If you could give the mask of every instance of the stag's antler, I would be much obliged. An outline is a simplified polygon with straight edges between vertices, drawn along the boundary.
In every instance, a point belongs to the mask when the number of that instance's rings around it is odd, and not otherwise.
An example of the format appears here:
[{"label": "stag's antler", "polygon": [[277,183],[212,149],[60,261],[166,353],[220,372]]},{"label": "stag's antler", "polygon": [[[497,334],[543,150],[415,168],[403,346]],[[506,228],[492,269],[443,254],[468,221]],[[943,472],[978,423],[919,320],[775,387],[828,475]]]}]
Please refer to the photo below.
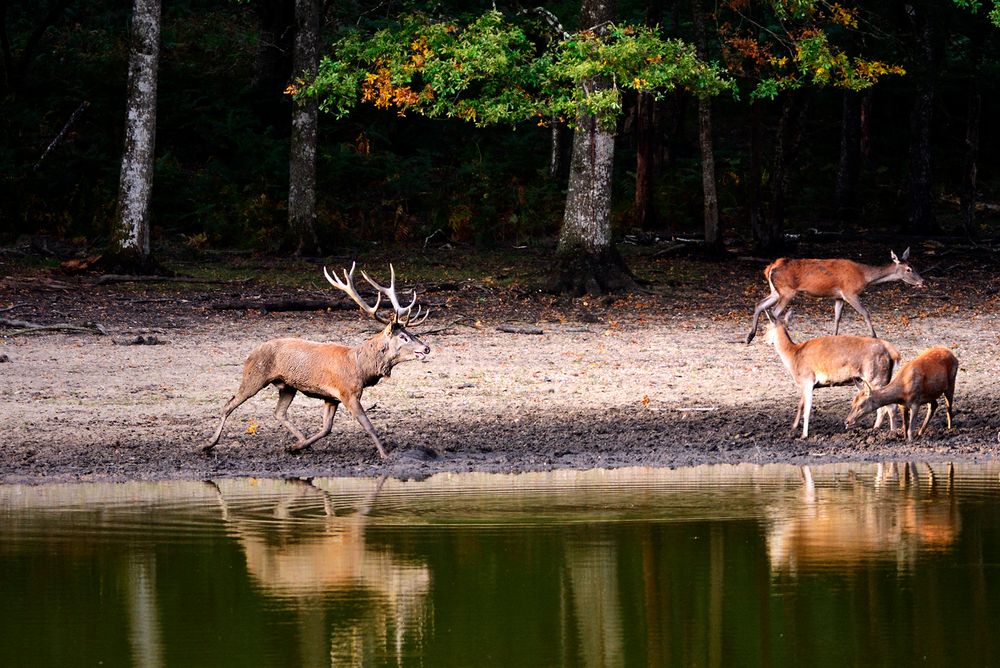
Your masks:
[{"label": "stag's antler", "polygon": [[[389,324],[389,322],[378,315],[377,311],[380,305],[382,296],[381,292],[377,295],[377,299],[374,305],[370,306],[361,298],[356,289],[353,282],[353,275],[356,263],[352,263],[350,271],[343,270],[345,280],[341,281],[336,275],[331,276],[325,267],[323,269],[326,279],[335,287],[346,293],[360,308],[366,314],[382,324]],[[362,272],[362,275],[370,282],[372,281]]]},{"label": "stag's antler", "polygon": [[[395,312],[393,318],[395,322],[401,322],[405,328],[411,325],[417,325],[423,322],[429,314],[429,309],[420,317],[422,307],[418,306],[416,314],[411,315],[413,307],[416,305],[417,295],[416,290],[413,290],[413,298],[411,302],[408,306],[404,307],[399,303],[395,290],[395,277],[394,268],[390,262],[390,285],[387,287],[381,285],[373,280],[362,270],[362,277],[377,289],[380,295],[384,295],[390,300]],[[417,319],[411,322],[412,318]]]}]

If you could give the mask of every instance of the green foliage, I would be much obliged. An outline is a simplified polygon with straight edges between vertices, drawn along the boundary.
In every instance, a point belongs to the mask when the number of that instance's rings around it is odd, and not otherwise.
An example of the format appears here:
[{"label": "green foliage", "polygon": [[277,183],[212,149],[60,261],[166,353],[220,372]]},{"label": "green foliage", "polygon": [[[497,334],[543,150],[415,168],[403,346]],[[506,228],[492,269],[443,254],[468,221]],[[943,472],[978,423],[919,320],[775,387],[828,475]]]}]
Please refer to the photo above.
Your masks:
[{"label": "green foliage", "polygon": [[852,90],[868,89],[886,75],[904,75],[904,68],[877,60],[849,54],[845,43],[850,43],[859,30],[859,9],[812,0],[732,0],[723,4],[724,12],[719,31],[725,60],[729,71],[752,82],[751,99],[773,99],[783,91],[800,89],[807,86],[818,88],[833,87]]},{"label": "green foliage", "polygon": [[398,25],[377,31],[369,37],[355,32],[338,40],[322,62],[316,80],[303,88],[302,94],[319,96],[322,108],[342,119],[362,100],[382,109],[394,108],[401,114],[412,112],[431,117],[457,118],[483,126],[557,117],[575,120],[580,113],[614,119],[622,111],[622,90],[631,89],[661,94],[681,86],[698,95],[715,95],[733,86],[720,67],[699,60],[693,47],[679,40],[664,39],[652,28],[625,25],[613,26],[602,32],[584,31],[555,42],[530,39],[522,27],[492,10],[467,23],[433,21],[420,14],[402,16]]}]

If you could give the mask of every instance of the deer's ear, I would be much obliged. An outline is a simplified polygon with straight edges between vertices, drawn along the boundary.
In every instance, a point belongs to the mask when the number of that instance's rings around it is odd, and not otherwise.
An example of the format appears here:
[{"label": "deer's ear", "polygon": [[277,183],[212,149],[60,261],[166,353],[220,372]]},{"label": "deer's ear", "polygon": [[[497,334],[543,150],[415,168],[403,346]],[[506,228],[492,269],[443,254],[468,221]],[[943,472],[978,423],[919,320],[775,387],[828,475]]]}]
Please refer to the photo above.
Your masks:
[{"label": "deer's ear", "polygon": [[907,261],[910,254],[910,249],[908,246],[901,256],[903,261]]},{"label": "deer's ear", "polygon": [[892,261],[896,264],[900,264],[900,261],[896,255],[894,251],[890,251]]},{"label": "deer's ear", "polygon": [[862,392],[866,398],[870,396],[872,392],[872,388],[870,384],[869,384],[867,380],[862,379],[863,387]]},{"label": "deer's ear", "polygon": [[386,325],[386,326],[383,331],[382,334],[387,337],[391,336],[393,332],[393,323],[391,322]]}]

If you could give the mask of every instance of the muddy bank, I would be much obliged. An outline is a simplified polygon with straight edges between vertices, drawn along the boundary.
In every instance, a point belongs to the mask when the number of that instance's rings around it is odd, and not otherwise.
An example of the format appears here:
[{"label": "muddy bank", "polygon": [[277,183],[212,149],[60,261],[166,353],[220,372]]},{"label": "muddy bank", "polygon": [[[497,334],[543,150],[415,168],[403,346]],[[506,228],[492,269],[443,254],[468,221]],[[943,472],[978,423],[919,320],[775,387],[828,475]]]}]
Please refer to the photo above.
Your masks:
[{"label": "muddy bank", "polygon": [[[361,426],[341,410],[331,435],[300,455],[283,451],[293,438],[272,416],[278,393],[269,387],[233,413],[217,448],[208,456],[197,451],[216,427],[219,410],[238,385],[242,360],[256,344],[279,335],[356,343],[372,332],[372,325],[350,310],[261,314],[257,309],[215,309],[222,300],[279,298],[282,288],[210,288],[195,292],[140,286],[94,286],[92,277],[58,279],[10,273],[0,285],[0,306],[19,304],[17,316],[31,321],[101,322],[110,335],[43,333],[0,339],[2,394],[0,401],[0,482],[193,478],[229,476],[422,476],[444,471],[511,472],[548,469],[635,466],[674,467],[716,462],[795,463],[892,460],[975,461],[1000,457],[1000,407],[995,388],[1000,368],[996,275],[977,264],[977,290],[960,292],[956,273],[929,277],[932,288],[922,293],[896,284],[873,289],[865,298],[879,332],[909,359],[932,344],[950,346],[961,361],[956,397],[956,429],[946,433],[943,414],[936,416],[925,439],[907,445],[897,434],[842,427],[853,392],[850,388],[817,389],[809,440],[797,439],[790,430],[798,392],[765,338],[743,345],[753,302],[765,292],[759,264],[690,262],[683,280],[660,281],[660,294],[601,300],[559,300],[523,289],[490,289],[480,278],[427,295],[437,310],[422,328],[433,353],[426,362],[404,364],[362,398],[373,424],[386,441],[391,457],[383,463]],[[799,305],[793,336],[798,339],[830,333],[832,305],[806,299]],[[309,434],[321,427],[321,402],[299,396],[288,413],[291,420]],[[845,312],[844,333],[863,333],[864,323],[852,312]],[[525,332],[541,330],[541,334],[500,332],[497,326],[512,323]],[[139,336],[152,345],[132,345]]]}]

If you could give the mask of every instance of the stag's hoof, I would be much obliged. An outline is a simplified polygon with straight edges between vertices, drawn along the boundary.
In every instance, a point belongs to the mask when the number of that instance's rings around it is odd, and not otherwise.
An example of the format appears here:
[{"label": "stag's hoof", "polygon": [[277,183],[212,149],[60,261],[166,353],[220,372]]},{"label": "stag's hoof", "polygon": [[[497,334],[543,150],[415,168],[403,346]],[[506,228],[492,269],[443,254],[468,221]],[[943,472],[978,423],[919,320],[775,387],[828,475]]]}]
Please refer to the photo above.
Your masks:
[{"label": "stag's hoof", "polygon": [[290,454],[299,454],[303,452],[307,448],[311,447],[310,445],[297,444],[286,447],[286,452]]}]

